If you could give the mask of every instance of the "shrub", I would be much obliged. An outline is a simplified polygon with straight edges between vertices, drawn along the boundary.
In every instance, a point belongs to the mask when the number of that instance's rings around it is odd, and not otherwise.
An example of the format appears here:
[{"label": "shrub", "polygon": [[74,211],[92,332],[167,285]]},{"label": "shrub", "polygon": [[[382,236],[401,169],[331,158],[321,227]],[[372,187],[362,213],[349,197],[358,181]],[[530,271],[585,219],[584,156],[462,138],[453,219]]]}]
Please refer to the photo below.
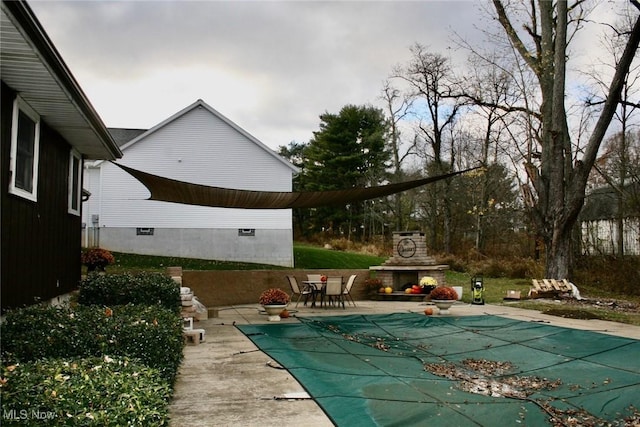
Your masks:
[{"label": "shrub", "polygon": [[128,305],[121,307],[116,307],[113,313],[114,325],[112,330],[117,331],[116,339],[113,344],[117,353],[138,358],[151,367],[157,368],[170,384],[174,383],[183,355],[184,340],[182,334],[183,323],[181,317],[175,312],[155,306],[143,306]]},{"label": "shrub", "polygon": [[511,260],[505,261],[506,265],[507,276],[511,278],[526,279],[535,278],[544,276],[544,265],[530,258],[516,258]]},{"label": "shrub", "polygon": [[482,275],[486,277],[501,278],[503,277],[520,279],[536,277],[542,277],[544,269],[543,264],[532,259],[528,258],[511,258],[507,259],[499,258],[492,258],[483,260],[470,261],[463,270],[475,275]]},{"label": "shrub", "polygon": [[467,268],[465,261],[451,254],[446,254],[444,255],[437,255],[437,262],[440,264],[444,264],[449,265],[449,269],[452,271],[461,272],[466,272]]},{"label": "shrub", "polygon": [[640,257],[636,256],[615,257],[613,256],[584,256],[577,259],[576,268],[574,275],[574,282],[577,286],[586,285],[605,291],[611,291],[623,294],[632,295],[640,295]]},{"label": "shrub", "polygon": [[1,326],[3,359],[13,362],[31,361],[42,358],[118,355],[137,358],[150,367],[156,368],[169,384],[173,384],[183,355],[182,320],[176,312],[157,306],[144,306],[129,305],[113,307],[79,306],[72,310],[68,307],[33,306],[9,312]]},{"label": "shrub", "polygon": [[383,256],[387,255],[387,252],[381,247],[377,245],[373,244],[368,244],[366,245],[362,245],[358,252],[363,254],[375,256]]},{"label": "shrub", "polygon": [[492,277],[496,278],[503,277],[507,277],[507,269],[505,265],[502,261],[495,259],[491,259],[479,264],[476,271],[476,274],[480,274],[486,277]]},{"label": "shrub", "polygon": [[24,425],[81,426],[93,425],[108,426],[143,425],[168,426],[168,402],[172,392],[167,382],[160,378],[155,370],[130,359],[106,356],[98,358],[58,359],[40,360],[3,367],[1,388],[3,419],[2,426]]},{"label": "shrub", "polygon": [[328,243],[331,247],[332,248],[336,250],[343,251],[353,250],[355,245],[354,242],[351,241],[345,238],[333,238],[335,239],[330,239]]},{"label": "shrub", "polygon": [[165,274],[144,272],[135,275],[129,274],[107,275],[91,274],[81,282],[79,288],[78,303],[86,305],[105,305],[110,306],[131,304],[154,305],[160,305],[169,309],[179,312],[181,308],[180,293],[179,287],[173,279]]}]

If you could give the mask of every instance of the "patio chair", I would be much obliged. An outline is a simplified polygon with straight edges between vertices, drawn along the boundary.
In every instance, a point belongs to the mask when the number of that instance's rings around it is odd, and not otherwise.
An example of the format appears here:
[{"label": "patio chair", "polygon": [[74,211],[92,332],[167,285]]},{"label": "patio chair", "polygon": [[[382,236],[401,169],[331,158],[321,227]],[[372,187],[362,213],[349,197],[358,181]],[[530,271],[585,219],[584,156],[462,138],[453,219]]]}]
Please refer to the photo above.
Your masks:
[{"label": "patio chair", "polygon": [[313,294],[313,292],[310,288],[306,287],[303,289],[301,289],[298,283],[296,277],[287,275],[287,278],[291,288],[292,294],[292,299],[297,295],[298,297],[296,303],[296,307],[298,306],[300,299],[304,296],[305,300],[304,301],[304,305],[306,305],[308,300],[309,296]]},{"label": "patio chair", "polygon": [[307,274],[307,280],[311,282],[320,282],[321,280],[321,274]]},{"label": "patio chair", "polygon": [[331,276],[327,278],[327,282],[323,292],[322,299],[323,303],[326,309],[326,304],[330,301],[334,305],[337,301],[338,305],[342,304],[343,309],[345,309],[343,289],[343,280],[342,276],[337,276],[331,277]]},{"label": "patio chair", "polygon": [[355,301],[353,299],[350,293],[352,287],[357,277],[357,275],[351,275],[348,280],[343,291],[343,299],[347,299],[347,303],[350,300],[354,307],[356,307]]}]

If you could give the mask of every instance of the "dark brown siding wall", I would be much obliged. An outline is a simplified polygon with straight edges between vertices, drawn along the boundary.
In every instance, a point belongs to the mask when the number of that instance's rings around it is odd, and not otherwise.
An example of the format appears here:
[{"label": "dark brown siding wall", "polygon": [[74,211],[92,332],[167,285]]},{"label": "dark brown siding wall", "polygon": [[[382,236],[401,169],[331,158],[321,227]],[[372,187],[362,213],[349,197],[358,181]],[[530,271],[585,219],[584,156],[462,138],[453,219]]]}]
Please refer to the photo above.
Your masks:
[{"label": "dark brown siding wall", "polygon": [[3,313],[6,309],[32,304],[40,300],[47,300],[75,289],[80,279],[80,242],[81,218],[68,213],[68,175],[70,146],[60,135],[41,121],[38,187],[38,199],[35,203],[8,193],[12,104],[16,93],[3,83],[1,89],[1,136],[2,140],[1,181],[1,303]]}]

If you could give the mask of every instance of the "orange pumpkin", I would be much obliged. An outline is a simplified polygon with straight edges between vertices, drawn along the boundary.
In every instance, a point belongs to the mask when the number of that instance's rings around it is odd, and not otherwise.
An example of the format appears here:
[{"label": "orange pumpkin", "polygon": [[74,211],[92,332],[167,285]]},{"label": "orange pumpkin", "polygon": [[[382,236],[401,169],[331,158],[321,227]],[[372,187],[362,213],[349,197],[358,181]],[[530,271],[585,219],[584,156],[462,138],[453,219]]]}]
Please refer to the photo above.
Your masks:
[{"label": "orange pumpkin", "polygon": [[424,313],[428,316],[433,315],[433,309],[429,307],[430,308],[425,308]]}]

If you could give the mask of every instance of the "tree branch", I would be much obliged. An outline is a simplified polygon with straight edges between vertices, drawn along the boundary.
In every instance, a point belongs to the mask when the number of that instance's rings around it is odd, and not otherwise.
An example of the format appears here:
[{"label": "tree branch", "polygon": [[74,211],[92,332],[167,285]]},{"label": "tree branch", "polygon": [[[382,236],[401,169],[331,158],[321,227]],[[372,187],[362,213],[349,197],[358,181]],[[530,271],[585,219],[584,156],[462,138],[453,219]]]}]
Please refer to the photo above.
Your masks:
[{"label": "tree branch", "polygon": [[539,72],[538,62],[539,60],[529,52],[513,27],[507,15],[501,0],[492,0],[498,16],[498,20],[505,30],[506,33],[513,45],[531,68],[533,70],[538,74]]},{"label": "tree branch", "polygon": [[[633,108],[633,109],[640,108],[640,103],[636,103],[624,100],[621,100],[618,104],[623,105]],[[606,103],[606,100],[596,101],[586,100],[585,102],[586,106],[593,106],[602,105]]]},{"label": "tree branch", "polygon": [[[572,187],[573,194],[580,194],[583,192],[577,190],[584,187],[588,178],[589,172],[595,161],[599,148],[609,125],[621,98],[621,94],[627,74],[633,61],[640,42],[640,17],[638,17],[625,47],[624,51],[616,68],[603,109],[592,134],[586,147],[582,162],[576,165],[576,178]],[[640,9],[637,0],[629,0]]]},{"label": "tree branch", "polygon": [[539,121],[541,118],[541,114],[524,107],[512,106],[505,106],[497,103],[485,101],[478,97],[467,93],[462,93],[455,95],[450,95],[449,98],[460,98],[468,100],[473,105],[495,109],[500,110],[504,112],[510,113],[521,112],[531,116],[536,117]]}]

